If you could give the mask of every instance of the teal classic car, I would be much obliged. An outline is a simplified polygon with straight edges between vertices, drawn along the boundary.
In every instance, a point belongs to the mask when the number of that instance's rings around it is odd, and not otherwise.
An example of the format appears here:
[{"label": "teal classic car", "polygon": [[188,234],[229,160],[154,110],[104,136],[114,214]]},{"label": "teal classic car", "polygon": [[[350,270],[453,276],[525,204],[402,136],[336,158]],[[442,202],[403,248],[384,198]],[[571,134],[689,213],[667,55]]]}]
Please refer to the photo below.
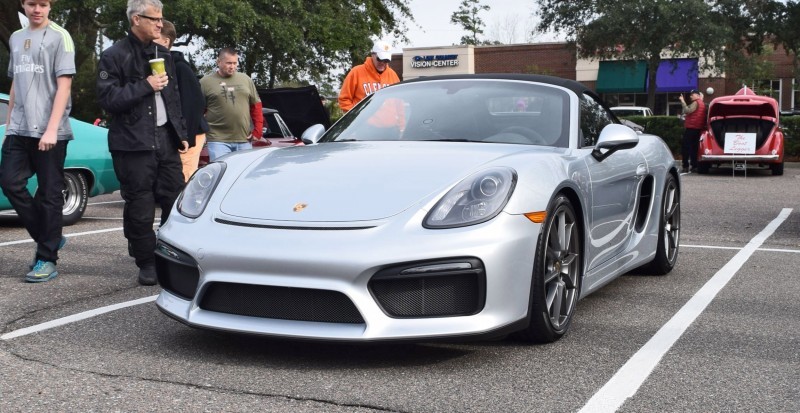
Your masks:
[{"label": "teal classic car", "polygon": [[[107,129],[74,119],[70,118],[72,128],[75,139],[68,144],[65,163],[64,218],[64,225],[71,225],[77,222],[82,216],[87,206],[89,197],[113,192],[119,190],[119,183],[114,172],[111,157],[108,150]],[[8,94],[0,94],[0,123],[0,142],[4,140],[9,98]],[[7,198],[0,191],[0,211],[13,209]],[[35,175],[29,180],[28,187],[32,194],[36,192],[37,182]]]}]

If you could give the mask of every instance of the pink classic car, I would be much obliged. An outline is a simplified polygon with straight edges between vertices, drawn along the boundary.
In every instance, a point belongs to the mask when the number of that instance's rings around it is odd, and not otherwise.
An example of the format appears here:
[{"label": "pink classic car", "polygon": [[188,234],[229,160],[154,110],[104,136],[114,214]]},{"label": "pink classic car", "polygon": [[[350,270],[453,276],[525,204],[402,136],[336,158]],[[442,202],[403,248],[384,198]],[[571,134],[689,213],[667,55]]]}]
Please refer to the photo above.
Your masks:
[{"label": "pink classic car", "polygon": [[711,167],[755,168],[770,169],[773,175],[782,175],[784,170],[784,135],[779,122],[780,118],[778,102],[774,98],[757,95],[745,86],[734,95],[718,97],[711,101],[708,109],[707,128],[701,136],[698,155],[698,173],[707,173]]}]

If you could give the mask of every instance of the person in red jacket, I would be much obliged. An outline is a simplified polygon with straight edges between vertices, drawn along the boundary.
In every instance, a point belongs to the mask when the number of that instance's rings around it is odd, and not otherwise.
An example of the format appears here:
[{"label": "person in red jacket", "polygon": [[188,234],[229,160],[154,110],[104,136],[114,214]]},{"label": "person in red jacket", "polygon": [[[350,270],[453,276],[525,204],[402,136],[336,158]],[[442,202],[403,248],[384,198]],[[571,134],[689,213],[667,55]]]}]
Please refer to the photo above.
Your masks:
[{"label": "person in red jacket", "polygon": [[338,99],[339,105],[343,112],[347,112],[367,96],[382,88],[400,81],[398,76],[394,70],[389,67],[392,55],[392,48],[387,42],[379,41],[374,44],[369,57],[367,57],[364,63],[353,67],[344,80]]},{"label": "person in red jacket", "polygon": [[693,89],[688,93],[691,101],[689,104],[686,103],[682,94],[679,97],[685,117],[684,125],[685,129],[682,141],[682,173],[688,173],[691,166],[691,172],[696,172],[697,168],[697,156],[700,136],[702,132],[706,127],[706,114],[705,105],[702,98],[702,94],[697,90]]}]

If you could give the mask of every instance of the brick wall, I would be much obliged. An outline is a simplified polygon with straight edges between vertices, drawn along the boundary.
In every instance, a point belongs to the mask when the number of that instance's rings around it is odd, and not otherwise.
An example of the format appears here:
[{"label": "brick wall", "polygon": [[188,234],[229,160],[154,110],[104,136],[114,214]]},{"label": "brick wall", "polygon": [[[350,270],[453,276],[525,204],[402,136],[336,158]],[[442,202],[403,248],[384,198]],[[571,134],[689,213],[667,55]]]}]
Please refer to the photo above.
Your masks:
[{"label": "brick wall", "polygon": [[537,44],[486,46],[475,47],[475,73],[522,73],[551,75],[569,79],[576,79],[575,67],[577,62],[575,50],[564,43],[543,43]]},{"label": "brick wall", "polygon": [[[576,79],[576,67],[577,61],[575,48],[566,43],[542,43],[538,44],[503,45],[493,46],[478,46],[474,48],[475,73],[514,73],[545,74],[570,79]],[[787,109],[792,106],[791,95],[793,69],[790,58],[779,45],[772,54],[767,57],[768,61],[772,63],[774,79],[782,79],[782,109]],[[699,79],[699,89],[705,93],[707,87],[712,87],[716,90],[712,96],[706,96],[707,101],[716,97],[737,93],[741,85],[734,80],[726,78],[713,77]],[[395,54],[390,65],[402,79],[403,61],[403,54]],[[593,90],[596,85],[596,81],[585,81],[585,85]],[[799,102],[794,106],[800,106]]]},{"label": "brick wall", "polygon": [[780,45],[775,48],[774,52],[767,57],[767,61],[772,64],[773,73],[775,78],[792,78],[794,70],[793,67],[791,57],[787,55],[784,48]]}]

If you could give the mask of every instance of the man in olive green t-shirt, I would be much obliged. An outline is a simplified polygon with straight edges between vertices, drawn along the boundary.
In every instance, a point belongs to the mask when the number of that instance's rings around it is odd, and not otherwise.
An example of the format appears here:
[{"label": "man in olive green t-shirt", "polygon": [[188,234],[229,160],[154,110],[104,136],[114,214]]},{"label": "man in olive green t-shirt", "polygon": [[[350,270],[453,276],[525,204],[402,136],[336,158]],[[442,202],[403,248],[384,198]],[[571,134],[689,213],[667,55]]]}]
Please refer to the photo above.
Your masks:
[{"label": "man in olive green t-shirt", "polygon": [[204,76],[200,81],[201,88],[206,99],[206,117],[209,127],[207,135],[207,144],[210,161],[231,152],[252,148],[251,141],[261,139],[261,131],[263,126],[262,103],[251,78],[245,74],[237,72],[238,64],[238,52],[231,48],[224,48],[219,51],[217,62],[218,68],[214,73]]}]

